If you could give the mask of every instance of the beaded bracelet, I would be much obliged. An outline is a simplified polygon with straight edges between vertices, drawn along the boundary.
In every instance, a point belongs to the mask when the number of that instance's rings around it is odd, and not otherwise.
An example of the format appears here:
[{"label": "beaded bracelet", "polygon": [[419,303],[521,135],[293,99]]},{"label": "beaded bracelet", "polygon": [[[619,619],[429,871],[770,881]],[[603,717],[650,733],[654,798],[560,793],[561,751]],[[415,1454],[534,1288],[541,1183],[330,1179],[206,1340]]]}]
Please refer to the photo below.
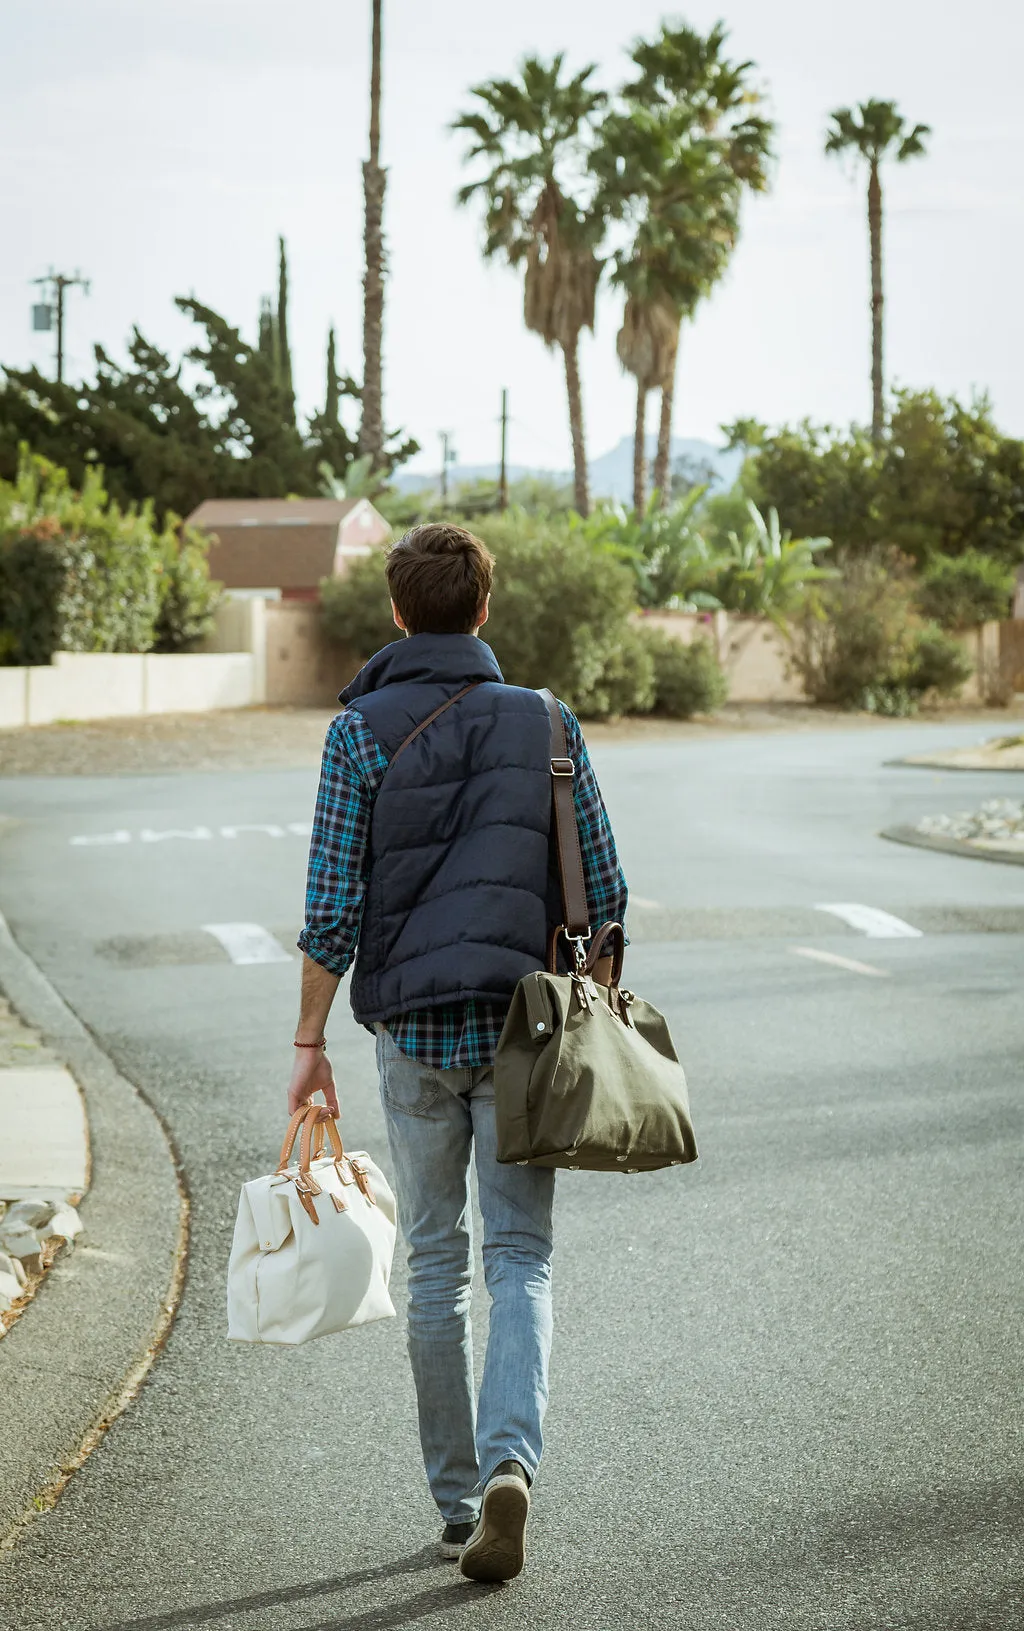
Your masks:
[{"label": "beaded bracelet", "polygon": [[305,1042],[293,1041],[293,1046],[299,1048],[315,1048],[321,1050],[325,1050],[326,1046],[326,1039],[322,1037],[319,1041],[313,1042]]}]

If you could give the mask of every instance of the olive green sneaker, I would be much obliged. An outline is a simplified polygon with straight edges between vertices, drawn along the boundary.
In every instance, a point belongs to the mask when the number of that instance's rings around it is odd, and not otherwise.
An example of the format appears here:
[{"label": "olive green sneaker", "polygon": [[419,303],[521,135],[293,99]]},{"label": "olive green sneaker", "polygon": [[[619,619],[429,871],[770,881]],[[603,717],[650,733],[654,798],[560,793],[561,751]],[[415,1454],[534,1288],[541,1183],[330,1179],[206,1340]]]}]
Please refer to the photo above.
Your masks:
[{"label": "olive green sneaker", "polygon": [[438,1544],[441,1557],[450,1560],[459,1558],[476,1527],[474,1522],[468,1521],[464,1523],[447,1523]]},{"label": "olive green sneaker", "polygon": [[498,1582],[512,1579],[521,1572],[525,1561],[525,1532],[530,1506],[529,1484],[524,1468],[513,1459],[501,1463],[487,1483],[483,1497],[480,1520],[460,1556],[460,1570],[465,1577],[482,1582]]}]

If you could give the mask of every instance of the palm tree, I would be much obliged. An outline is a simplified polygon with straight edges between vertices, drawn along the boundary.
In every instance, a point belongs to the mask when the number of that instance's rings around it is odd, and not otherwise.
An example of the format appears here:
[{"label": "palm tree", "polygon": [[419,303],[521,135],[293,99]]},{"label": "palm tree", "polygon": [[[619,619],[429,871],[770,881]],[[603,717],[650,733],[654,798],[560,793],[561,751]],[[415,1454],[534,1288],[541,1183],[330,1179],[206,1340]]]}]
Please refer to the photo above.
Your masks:
[{"label": "palm tree", "polygon": [[365,253],[363,341],[364,357],[361,424],[359,435],[359,452],[370,457],[374,470],[385,466],[382,389],[382,348],[385,263],[383,233],[383,208],[387,173],[380,165],[381,62],[382,0],[372,0],[369,160],[363,164],[364,202],[364,247]]},{"label": "palm tree", "polygon": [[622,106],[606,118],[592,164],[600,179],[599,203],[634,226],[633,242],[616,260],[615,280],[627,290],[627,309],[616,347],[624,367],[637,378],[637,439],[634,445],[634,506],[642,511],[646,500],[646,457],[644,439],[647,394],[653,387],[661,390],[661,411],[654,481],[664,503],[668,490],[677,355],[681,326],[724,273],[738,236],[742,189],[761,190],[766,186],[773,126],[758,111],[761,96],[750,86],[751,62],[731,63],[724,54],[726,31],[720,23],[704,36],[684,25],[664,26],[655,41],[637,41],[631,56],[640,76],[622,91]]},{"label": "palm tree", "polygon": [[880,168],[883,160],[890,157],[901,163],[926,153],[925,138],[931,134],[929,125],[919,124],[910,129],[893,102],[870,100],[853,109],[841,108],[833,111],[825,145],[826,154],[839,155],[852,151],[865,159],[868,165],[868,192],[867,197],[871,275],[872,356],[871,367],[872,403],[872,437],[877,443],[883,435],[884,421],[883,350],[882,207]]},{"label": "palm tree", "polygon": [[564,57],[558,53],[549,65],[531,56],[522,62],[518,80],[493,80],[471,88],[477,105],[454,122],[452,130],[465,131],[471,139],[464,160],[485,159],[488,173],[460,189],[457,202],[465,205],[479,193],[485,204],[485,257],[503,254],[510,266],[524,268],[524,318],[527,328],[563,353],[574,466],[575,504],[581,516],[589,513],[588,478],[578,356],[579,337],[584,328],[593,329],[596,292],[603,264],[598,254],[604,233],[604,217],[594,209],[585,160],[589,123],[605,101],[604,93],[589,88],[593,64],[564,82],[561,77]]}]

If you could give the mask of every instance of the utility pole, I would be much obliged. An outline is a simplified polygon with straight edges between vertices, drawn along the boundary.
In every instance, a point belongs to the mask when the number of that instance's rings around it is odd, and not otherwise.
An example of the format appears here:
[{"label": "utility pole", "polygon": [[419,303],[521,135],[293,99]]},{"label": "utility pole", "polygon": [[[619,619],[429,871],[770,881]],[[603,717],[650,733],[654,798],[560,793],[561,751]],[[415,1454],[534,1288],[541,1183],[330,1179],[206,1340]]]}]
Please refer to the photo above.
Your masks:
[{"label": "utility pole", "polygon": [[448,496],[448,467],[454,460],[456,456],[451,444],[452,440],[452,432],[442,431],[438,433],[442,446],[442,456],[440,478],[440,496],[442,504],[446,504]]},{"label": "utility pole", "polygon": [[503,388],[501,394],[500,470],[499,475],[499,508],[502,512],[508,508],[507,453],[508,405],[508,390]]},{"label": "utility pole", "polygon": [[74,275],[56,274],[51,269],[49,273],[33,280],[35,284],[45,286],[51,298],[33,307],[33,327],[40,331],[48,331],[54,326],[52,317],[56,317],[56,381],[58,385],[63,383],[64,363],[64,295],[68,288],[79,286],[88,295],[91,284],[76,270]]}]

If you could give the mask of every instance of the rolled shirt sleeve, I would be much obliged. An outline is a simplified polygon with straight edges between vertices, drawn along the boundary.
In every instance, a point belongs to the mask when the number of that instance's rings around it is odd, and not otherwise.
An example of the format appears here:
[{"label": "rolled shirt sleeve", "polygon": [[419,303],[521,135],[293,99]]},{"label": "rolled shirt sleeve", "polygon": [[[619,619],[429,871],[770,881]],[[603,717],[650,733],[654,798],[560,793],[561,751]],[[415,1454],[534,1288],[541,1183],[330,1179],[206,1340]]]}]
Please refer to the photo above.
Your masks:
[{"label": "rolled shirt sleeve", "polygon": [[346,973],[354,958],[369,874],[369,841],[373,802],[388,763],[375,738],[357,713],[345,711],[332,721],[325,742],[311,837],[306,886],[305,925],[296,943],[307,956],[341,978]]}]

